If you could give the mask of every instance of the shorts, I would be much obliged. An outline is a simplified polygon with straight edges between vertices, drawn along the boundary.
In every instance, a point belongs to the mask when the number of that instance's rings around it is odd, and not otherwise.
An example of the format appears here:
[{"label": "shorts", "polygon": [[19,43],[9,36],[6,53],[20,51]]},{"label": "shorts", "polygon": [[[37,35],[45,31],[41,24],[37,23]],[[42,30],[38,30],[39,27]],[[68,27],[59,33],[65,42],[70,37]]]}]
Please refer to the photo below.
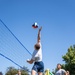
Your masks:
[{"label": "shorts", "polygon": [[35,62],[33,66],[32,70],[35,70],[37,72],[44,72],[44,64],[41,60],[40,62]]}]

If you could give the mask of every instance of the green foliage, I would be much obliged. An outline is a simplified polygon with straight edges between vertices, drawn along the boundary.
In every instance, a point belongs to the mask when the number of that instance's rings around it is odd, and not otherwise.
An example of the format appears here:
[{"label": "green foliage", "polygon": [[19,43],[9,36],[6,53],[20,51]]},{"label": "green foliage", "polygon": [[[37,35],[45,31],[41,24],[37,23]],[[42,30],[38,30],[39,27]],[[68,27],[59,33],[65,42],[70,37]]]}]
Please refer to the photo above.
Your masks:
[{"label": "green foliage", "polygon": [[[5,75],[14,75],[18,74],[18,69],[16,69],[13,67],[9,67],[8,66],[7,71]],[[21,73],[21,75],[28,75],[29,68],[28,70],[27,67],[22,67],[25,69],[20,69]]]},{"label": "green foliage", "polygon": [[7,71],[5,75],[13,75],[17,74],[18,71],[13,67],[9,67],[8,66]]},{"label": "green foliage", "polygon": [[63,68],[70,71],[70,74],[73,75],[75,74],[75,45],[72,47],[71,45],[70,48],[69,47],[67,52],[63,57],[62,55],[63,61],[65,61],[65,65],[63,65]]}]

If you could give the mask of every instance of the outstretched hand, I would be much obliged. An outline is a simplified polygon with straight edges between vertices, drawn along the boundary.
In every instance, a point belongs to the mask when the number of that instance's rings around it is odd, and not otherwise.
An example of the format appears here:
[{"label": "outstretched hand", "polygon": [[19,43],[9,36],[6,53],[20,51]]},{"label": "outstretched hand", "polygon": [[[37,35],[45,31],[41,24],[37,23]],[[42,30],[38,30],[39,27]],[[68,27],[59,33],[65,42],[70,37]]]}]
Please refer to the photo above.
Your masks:
[{"label": "outstretched hand", "polygon": [[41,26],[38,31],[38,34],[37,43],[39,43],[41,39],[41,36],[40,31],[42,30],[42,26]]},{"label": "outstretched hand", "polygon": [[31,59],[32,60],[27,59],[27,61],[30,65],[31,64],[35,61]]},{"label": "outstretched hand", "polygon": [[42,25],[39,29],[40,32],[42,29]]}]

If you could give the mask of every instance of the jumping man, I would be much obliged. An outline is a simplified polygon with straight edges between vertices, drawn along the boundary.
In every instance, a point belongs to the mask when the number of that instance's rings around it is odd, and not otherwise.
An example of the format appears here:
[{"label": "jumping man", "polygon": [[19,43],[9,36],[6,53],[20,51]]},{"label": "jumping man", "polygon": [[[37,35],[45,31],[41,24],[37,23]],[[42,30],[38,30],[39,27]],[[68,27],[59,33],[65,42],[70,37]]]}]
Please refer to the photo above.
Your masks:
[{"label": "jumping man", "polygon": [[37,75],[42,75],[44,71],[44,63],[42,61],[42,51],[41,40],[40,33],[42,29],[42,27],[40,27],[38,33],[37,42],[34,46],[34,49],[31,60],[26,61],[31,64],[34,63],[31,73],[31,75],[36,75],[37,72],[39,74]]}]

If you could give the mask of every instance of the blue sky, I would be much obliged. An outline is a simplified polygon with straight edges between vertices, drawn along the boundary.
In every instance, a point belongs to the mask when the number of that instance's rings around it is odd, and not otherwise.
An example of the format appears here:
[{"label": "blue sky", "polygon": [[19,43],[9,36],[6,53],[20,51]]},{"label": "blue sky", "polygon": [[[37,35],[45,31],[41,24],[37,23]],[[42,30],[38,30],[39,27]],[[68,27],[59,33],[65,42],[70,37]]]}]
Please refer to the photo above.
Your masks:
[{"label": "blue sky", "polygon": [[[3,21],[10,29],[16,36],[25,46],[28,50],[32,53],[34,49],[34,47],[33,47],[36,42],[38,29],[34,29],[31,27],[34,22],[36,22],[41,26],[43,27],[41,34],[42,34],[41,38],[43,49],[43,60],[45,65],[45,69],[49,68],[51,70],[55,68],[57,63],[59,63],[63,64],[64,62],[62,60],[62,55],[64,55],[67,51],[67,50],[70,46],[75,44],[75,25],[75,0],[0,0],[0,19],[4,20]],[[3,51],[1,50],[0,52],[11,58],[16,62],[22,66],[26,65],[30,70],[31,68],[33,66],[27,63],[26,64],[26,59],[31,57],[18,43],[10,33],[2,26],[2,29],[4,29],[4,31],[4,35],[0,33],[3,37],[2,36],[3,40],[5,36],[8,38],[5,38],[4,43],[2,40],[2,45],[3,43],[4,47],[1,45],[2,46],[4,50]],[[1,61],[0,62],[0,71],[3,70],[1,71],[5,72],[6,68],[10,66],[13,66],[18,68],[17,66],[6,59],[0,56],[0,60],[3,60]],[[6,44],[10,45],[10,50],[11,51],[7,50],[8,46],[7,48]],[[9,37],[7,37],[7,34],[8,34]],[[10,38],[10,42],[9,40]],[[12,44],[13,42],[14,44]],[[11,46],[13,45],[13,47]]]}]

